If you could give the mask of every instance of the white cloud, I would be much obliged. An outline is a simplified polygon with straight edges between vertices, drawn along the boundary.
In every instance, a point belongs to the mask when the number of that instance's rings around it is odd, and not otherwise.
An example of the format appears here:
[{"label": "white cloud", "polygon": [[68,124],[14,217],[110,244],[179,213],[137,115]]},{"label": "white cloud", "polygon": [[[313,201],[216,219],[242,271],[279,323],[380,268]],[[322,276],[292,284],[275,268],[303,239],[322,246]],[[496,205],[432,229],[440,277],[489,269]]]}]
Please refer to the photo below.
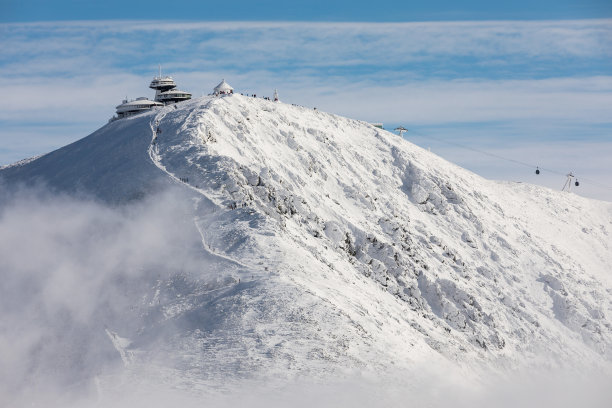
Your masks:
[{"label": "white cloud", "polygon": [[[381,120],[393,122],[409,121],[415,124],[430,124],[519,120],[531,120],[577,122],[592,124],[607,124],[611,122],[608,106],[612,106],[612,77],[560,78],[524,80],[481,80],[477,79],[410,81],[400,85],[366,82],[352,82],[348,79],[312,78],[302,74],[299,79],[276,77],[264,71],[255,71],[249,74],[234,75],[234,80],[229,79],[238,91],[268,95],[277,87],[285,101],[311,106],[316,106],[324,110],[366,120]],[[4,87],[4,91],[13,95],[12,99],[0,101],[0,120],[71,121],[91,121],[112,116],[115,107],[126,94],[132,97],[145,95],[151,97],[153,92],[147,88],[150,77],[123,74],[119,75],[83,76],[52,81],[41,78],[31,81],[16,81]],[[180,85],[194,93],[195,97],[209,93],[223,73],[185,74],[177,78]]]}]

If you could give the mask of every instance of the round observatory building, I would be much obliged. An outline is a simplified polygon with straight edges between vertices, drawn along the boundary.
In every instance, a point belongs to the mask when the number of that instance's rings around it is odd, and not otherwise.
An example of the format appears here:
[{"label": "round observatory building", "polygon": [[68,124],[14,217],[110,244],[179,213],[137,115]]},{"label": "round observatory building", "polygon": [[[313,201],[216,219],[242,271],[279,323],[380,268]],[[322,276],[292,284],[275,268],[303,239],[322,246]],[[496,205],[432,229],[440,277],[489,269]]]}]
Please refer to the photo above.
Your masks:
[{"label": "round observatory building", "polygon": [[162,77],[160,67],[159,76],[154,77],[149,86],[152,89],[156,89],[155,100],[165,105],[179,102],[191,99],[192,94],[187,92],[176,89],[177,85],[171,76],[166,76]]},{"label": "round observatory building", "polygon": [[135,115],[152,109],[156,107],[160,107],[164,106],[163,103],[158,102],[149,100],[145,97],[140,97],[136,99],[131,101],[124,99],[122,103],[116,107],[117,118],[123,118],[129,116]]}]

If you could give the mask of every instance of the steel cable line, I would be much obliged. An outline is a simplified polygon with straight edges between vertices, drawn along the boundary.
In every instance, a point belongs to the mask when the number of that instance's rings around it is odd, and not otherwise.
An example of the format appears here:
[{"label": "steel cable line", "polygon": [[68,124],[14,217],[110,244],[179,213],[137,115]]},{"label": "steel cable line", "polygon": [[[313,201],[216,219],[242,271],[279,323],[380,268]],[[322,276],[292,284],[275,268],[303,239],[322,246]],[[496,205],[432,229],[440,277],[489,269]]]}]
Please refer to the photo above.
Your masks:
[{"label": "steel cable line", "polygon": [[[532,169],[534,168],[554,174],[562,176],[566,176],[568,172],[563,172],[538,166],[518,160],[503,156],[459,143],[450,141],[433,136],[432,135],[408,129],[404,129],[405,132],[432,139],[445,144],[451,145],[485,155],[495,158],[527,167]],[[612,190],[612,187],[600,183],[588,178],[580,177],[580,180],[586,181],[590,184],[598,187]]]}]

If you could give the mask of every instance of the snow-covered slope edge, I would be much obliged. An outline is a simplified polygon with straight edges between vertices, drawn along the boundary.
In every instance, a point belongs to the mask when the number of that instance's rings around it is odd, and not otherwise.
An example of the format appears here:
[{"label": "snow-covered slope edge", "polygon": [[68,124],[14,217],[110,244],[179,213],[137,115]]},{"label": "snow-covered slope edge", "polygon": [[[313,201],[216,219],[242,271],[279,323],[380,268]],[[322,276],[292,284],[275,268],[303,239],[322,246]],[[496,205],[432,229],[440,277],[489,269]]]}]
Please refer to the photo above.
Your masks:
[{"label": "snow-covered slope edge", "polygon": [[155,283],[139,304],[144,317],[138,330],[108,328],[124,340],[132,368],[152,359],[163,367],[169,354],[179,358],[171,364],[192,382],[240,377],[293,376],[308,373],[339,373],[346,369],[383,370],[392,366],[405,368],[422,361],[455,361],[464,366],[513,367],[583,363],[589,366],[608,367],[612,356],[610,252],[611,205],[533,186],[487,181],[393,135],[361,122],[299,107],[235,95],[221,98],[203,98],[110,124],[86,139],[21,166],[2,169],[0,175],[15,180],[44,176],[50,185],[62,189],[82,188],[108,201],[120,201],[146,194],[152,186],[175,185],[194,200],[193,219],[200,251],[218,263],[219,280],[214,284],[192,272],[188,276]]}]

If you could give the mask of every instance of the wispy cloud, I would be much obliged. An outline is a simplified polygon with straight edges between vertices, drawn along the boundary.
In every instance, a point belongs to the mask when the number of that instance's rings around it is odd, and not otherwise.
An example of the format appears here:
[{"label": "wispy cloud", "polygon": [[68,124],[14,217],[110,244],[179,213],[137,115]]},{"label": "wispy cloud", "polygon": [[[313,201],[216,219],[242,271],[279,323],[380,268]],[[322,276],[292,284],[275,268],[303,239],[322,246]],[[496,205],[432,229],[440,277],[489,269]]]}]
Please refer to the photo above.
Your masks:
[{"label": "wispy cloud", "polygon": [[[322,67],[369,65],[377,67],[396,66],[440,59],[444,61],[454,58],[475,58],[479,64],[492,58],[513,65],[527,65],[530,60],[541,61],[576,58],[590,58],[603,61],[612,56],[612,20],[592,20],[591,21],[400,23],[282,23],[268,22],[185,23],[143,22],[107,22],[12,24],[0,26],[3,35],[0,44],[5,51],[1,57],[2,65],[14,66],[32,58],[48,57],[49,59],[82,56],[89,57],[92,67],[133,67],[139,63],[150,63],[151,58],[171,60],[173,64],[188,61],[211,66],[232,67],[235,72],[250,71],[253,63],[267,63],[266,69],[283,69],[297,66]],[[74,73],[83,73],[82,67],[74,66]],[[39,66],[39,72],[45,72],[46,66]],[[108,57],[100,61],[99,56]]]},{"label": "wispy cloud", "polygon": [[[576,122],[595,124],[611,124],[608,106],[612,106],[612,76],[518,80],[482,80],[476,79],[407,81],[400,85],[392,86],[382,81],[356,81],[349,78],[317,79],[303,75],[296,79],[279,77],[260,70],[247,74],[236,75],[232,83],[238,91],[268,95],[275,88],[280,89],[283,100],[366,120],[383,120],[396,123],[406,121],[416,125],[518,120],[530,120]],[[124,96],[152,96],[152,91],[147,88],[150,77],[124,74],[52,80],[40,78],[14,81],[3,87],[5,93],[13,95],[11,99],[0,102],[0,121],[68,122],[98,121],[112,115],[114,108]],[[224,72],[216,71],[212,73],[188,73],[178,78],[179,84],[199,96],[210,92]]]}]

